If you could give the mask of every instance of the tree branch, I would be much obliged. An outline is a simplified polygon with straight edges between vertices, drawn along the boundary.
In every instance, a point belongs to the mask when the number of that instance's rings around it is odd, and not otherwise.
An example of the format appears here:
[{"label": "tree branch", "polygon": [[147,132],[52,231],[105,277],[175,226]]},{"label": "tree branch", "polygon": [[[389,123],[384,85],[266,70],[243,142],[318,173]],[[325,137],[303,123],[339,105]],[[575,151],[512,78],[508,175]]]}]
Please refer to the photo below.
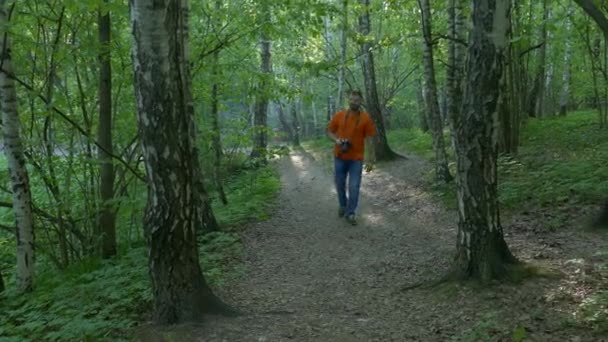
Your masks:
[{"label": "tree branch", "polygon": [[[52,110],[80,132],[84,136],[90,139],[96,146],[109,155],[114,159],[118,161],[126,167],[130,171],[139,179],[145,182],[146,178],[120,157],[110,152],[98,143],[95,139],[91,138],[83,128],[74,121],[66,114],[54,106],[52,106],[50,102],[47,98],[42,95],[38,93],[36,96],[40,99]],[[6,74],[7,76],[15,81],[31,92],[35,94],[37,93],[34,88],[30,85],[21,80],[13,74],[8,73],[2,68],[0,71]]]},{"label": "tree branch", "polygon": [[532,46],[527,49],[523,51],[519,54],[519,58],[521,58],[532,51],[541,47],[546,43],[544,41],[536,45]]},{"label": "tree branch", "polygon": [[574,2],[578,4],[596,23],[603,32],[606,40],[608,40],[608,19],[600,9],[590,0],[574,0]]}]

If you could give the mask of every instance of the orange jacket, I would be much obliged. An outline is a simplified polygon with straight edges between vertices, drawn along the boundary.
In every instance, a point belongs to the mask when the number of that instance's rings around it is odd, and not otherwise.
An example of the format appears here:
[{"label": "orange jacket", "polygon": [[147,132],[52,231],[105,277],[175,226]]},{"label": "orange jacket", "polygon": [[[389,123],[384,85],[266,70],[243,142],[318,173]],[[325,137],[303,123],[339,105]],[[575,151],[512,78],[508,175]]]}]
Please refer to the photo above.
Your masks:
[{"label": "orange jacket", "polygon": [[375,134],[375,127],[371,118],[366,112],[354,113],[349,110],[344,110],[336,113],[328,124],[327,129],[341,139],[348,139],[351,144],[347,152],[342,153],[339,145],[334,146],[334,155],[340,159],[349,160],[364,160],[364,146],[365,138]]}]

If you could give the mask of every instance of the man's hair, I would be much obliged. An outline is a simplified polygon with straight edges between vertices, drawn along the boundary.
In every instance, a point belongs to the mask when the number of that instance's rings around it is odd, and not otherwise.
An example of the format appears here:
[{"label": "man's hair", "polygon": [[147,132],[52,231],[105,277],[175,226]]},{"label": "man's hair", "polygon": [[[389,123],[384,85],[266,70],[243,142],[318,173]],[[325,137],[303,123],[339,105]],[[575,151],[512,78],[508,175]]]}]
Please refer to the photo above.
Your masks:
[{"label": "man's hair", "polygon": [[361,98],[363,98],[362,93],[361,91],[357,90],[353,90],[349,91],[348,95],[350,96],[355,95]]}]

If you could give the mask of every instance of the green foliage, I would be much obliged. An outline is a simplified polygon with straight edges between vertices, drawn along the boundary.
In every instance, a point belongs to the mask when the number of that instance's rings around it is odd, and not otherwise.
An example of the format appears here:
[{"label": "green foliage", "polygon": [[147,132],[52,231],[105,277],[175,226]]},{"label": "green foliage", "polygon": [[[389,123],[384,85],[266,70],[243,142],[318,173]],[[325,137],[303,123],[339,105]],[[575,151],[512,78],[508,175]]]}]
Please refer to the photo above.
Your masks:
[{"label": "green foliage", "polygon": [[516,208],[523,203],[533,206],[543,206],[556,205],[566,201],[582,203],[590,203],[603,199],[608,191],[608,167],[605,162],[608,157],[608,134],[596,126],[597,117],[591,112],[576,112],[564,118],[559,117],[540,120],[530,120],[524,130],[521,151],[515,158],[501,157],[499,163],[499,192],[502,205],[508,208]]},{"label": "green foliage", "polygon": [[146,254],[144,248],[134,248],[124,255],[112,261],[103,261],[92,259],[77,265],[63,273],[49,270],[40,275],[35,293],[20,296],[9,292],[3,300],[4,313],[0,318],[0,337],[18,337],[42,341],[77,340],[90,338],[119,340],[126,338],[126,332],[137,324],[137,320],[142,314],[150,309],[151,295],[147,273]]},{"label": "green foliage", "polygon": [[[605,162],[608,158],[608,133],[598,128],[596,114],[583,111],[570,114],[566,117],[559,117],[543,119],[529,119],[522,132],[522,146],[517,156],[500,155],[498,159],[499,198],[504,208],[516,210],[525,202],[527,207],[552,206],[568,201],[572,203],[592,203],[604,198],[608,190],[608,167]],[[397,149],[412,152],[432,162],[433,155],[431,136],[417,129],[406,129],[389,132],[388,137],[390,144]],[[455,189],[453,184],[441,185],[431,185],[437,196],[441,197],[449,207],[455,207]],[[429,185],[433,182],[432,171],[429,171]],[[453,161],[450,165],[453,172],[455,166]],[[448,149],[449,155],[453,155],[453,151]]]},{"label": "green foliage", "polygon": [[409,129],[404,129],[391,131],[386,135],[390,146],[397,150],[404,150],[413,153],[426,159],[431,160],[434,156],[432,145],[432,139],[430,133],[425,133],[419,128],[413,128]]},{"label": "green foliage", "polygon": [[503,341],[500,331],[500,321],[498,312],[488,312],[476,322],[469,327],[459,336],[455,336],[451,341],[457,341],[470,342],[481,341],[494,342]]},{"label": "green foliage", "polygon": [[217,218],[222,226],[235,226],[251,220],[262,220],[268,218],[273,201],[280,188],[280,181],[277,171],[271,166],[266,166],[261,168],[244,170],[228,181],[227,191],[229,204],[225,206],[214,202],[213,208]]},{"label": "green foliage", "polygon": [[[50,341],[83,340],[87,341],[110,340],[114,341],[129,340],[134,327],[138,325],[151,310],[152,297],[148,275],[147,250],[140,241],[132,246],[123,246],[124,253],[115,259],[105,261],[93,257],[72,265],[62,272],[49,268],[39,274],[36,290],[32,294],[18,295],[10,289],[0,297],[0,303],[3,311],[0,317],[0,341],[21,341],[25,340]],[[230,202],[227,206],[215,205],[217,218],[222,226],[230,226],[268,217],[268,210],[280,187],[277,171],[270,166],[259,169],[242,171],[228,181],[227,192]],[[235,233],[225,232],[214,232],[200,237],[200,261],[207,281],[214,287],[221,286],[228,280],[241,274],[242,270],[237,264],[241,254],[241,241]],[[14,243],[7,238],[0,238],[0,261],[14,260],[14,254],[8,252],[7,246],[14,252]],[[4,272],[5,280],[11,280]]]}]

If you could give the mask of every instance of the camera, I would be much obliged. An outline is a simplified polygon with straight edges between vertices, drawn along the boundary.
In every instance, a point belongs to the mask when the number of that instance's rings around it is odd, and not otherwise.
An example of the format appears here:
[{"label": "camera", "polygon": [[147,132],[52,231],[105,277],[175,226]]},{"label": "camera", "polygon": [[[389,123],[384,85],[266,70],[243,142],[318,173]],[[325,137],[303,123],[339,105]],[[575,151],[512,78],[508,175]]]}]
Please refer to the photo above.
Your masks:
[{"label": "camera", "polygon": [[349,140],[347,139],[338,139],[338,144],[340,147],[340,151],[343,153],[347,152],[349,149],[351,144]]}]

